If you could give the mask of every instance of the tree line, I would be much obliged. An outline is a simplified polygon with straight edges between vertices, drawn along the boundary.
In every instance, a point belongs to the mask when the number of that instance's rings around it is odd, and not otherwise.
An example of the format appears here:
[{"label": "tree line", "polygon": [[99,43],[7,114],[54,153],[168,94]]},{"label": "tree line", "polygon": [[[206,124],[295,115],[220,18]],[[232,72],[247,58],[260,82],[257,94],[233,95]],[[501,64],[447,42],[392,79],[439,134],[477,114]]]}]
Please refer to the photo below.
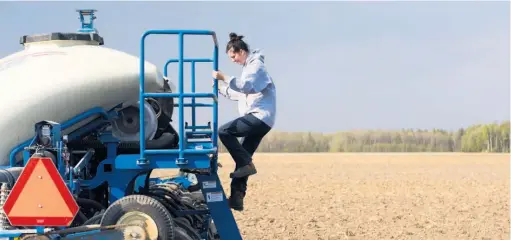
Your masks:
[{"label": "tree line", "polygon": [[[510,152],[510,121],[505,121],[500,123],[483,124],[473,125],[466,128],[461,128],[455,131],[450,131],[439,129],[429,129],[375,130],[365,130],[343,131],[329,134],[309,132],[284,132],[272,130],[263,140],[259,145],[258,152],[481,152],[504,153]],[[219,140],[219,152],[226,152],[225,148]]]}]

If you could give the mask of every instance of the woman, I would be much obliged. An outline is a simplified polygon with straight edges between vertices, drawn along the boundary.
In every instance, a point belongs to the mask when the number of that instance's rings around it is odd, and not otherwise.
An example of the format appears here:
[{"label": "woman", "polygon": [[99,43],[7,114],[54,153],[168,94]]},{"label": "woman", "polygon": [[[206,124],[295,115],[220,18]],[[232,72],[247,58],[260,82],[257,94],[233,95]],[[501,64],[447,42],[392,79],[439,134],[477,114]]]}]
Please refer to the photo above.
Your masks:
[{"label": "woman", "polygon": [[[275,122],[276,112],[276,90],[272,79],[266,70],[264,63],[264,57],[259,50],[250,51],[248,44],[242,40],[243,36],[239,36],[235,33],[230,33],[230,40],[226,47],[226,52],[232,61],[242,65],[242,73],[239,78],[228,76],[219,71],[213,71],[213,77],[218,80],[219,93],[227,98],[238,102],[239,117],[223,125],[219,129],[219,138],[234,160],[236,164],[236,170],[229,175],[232,179],[231,186],[231,195],[229,199],[229,204],[232,209],[243,211],[243,200],[246,194],[248,176],[252,175],[257,173],[252,157],[264,136],[273,128]],[[236,139],[241,136],[243,139],[241,143]]]}]

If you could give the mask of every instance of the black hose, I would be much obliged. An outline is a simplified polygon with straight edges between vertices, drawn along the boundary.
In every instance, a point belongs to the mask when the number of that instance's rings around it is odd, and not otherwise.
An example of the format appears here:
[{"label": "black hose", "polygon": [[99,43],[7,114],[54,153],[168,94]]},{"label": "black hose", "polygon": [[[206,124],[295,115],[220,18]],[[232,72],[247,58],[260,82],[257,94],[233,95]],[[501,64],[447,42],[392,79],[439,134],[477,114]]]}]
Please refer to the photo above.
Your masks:
[{"label": "black hose", "polygon": [[13,168],[1,169],[0,170],[0,182],[2,183],[6,183],[8,184],[9,188],[12,188],[24,168],[25,167],[11,167]]},{"label": "black hose", "polygon": [[84,213],[82,211],[78,211],[78,217],[80,217],[81,221],[84,222],[88,220]]},{"label": "black hose", "polygon": [[99,211],[103,210],[106,208],[98,202],[90,199],[82,198],[77,198],[76,200],[79,205],[87,205],[91,207],[95,208]]},{"label": "black hose", "polygon": [[95,224],[99,224],[100,221],[103,215],[104,214],[99,214],[97,215],[96,215],[92,217],[86,221],[85,221],[83,225]]}]

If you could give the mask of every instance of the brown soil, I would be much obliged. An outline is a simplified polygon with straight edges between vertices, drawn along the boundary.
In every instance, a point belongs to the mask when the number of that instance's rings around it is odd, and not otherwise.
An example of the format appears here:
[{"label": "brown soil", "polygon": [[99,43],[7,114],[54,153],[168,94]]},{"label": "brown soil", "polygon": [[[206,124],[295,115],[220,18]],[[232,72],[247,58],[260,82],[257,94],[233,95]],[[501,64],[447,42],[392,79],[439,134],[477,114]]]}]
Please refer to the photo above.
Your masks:
[{"label": "brown soil", "polygon": [[[509,187],[509,155],[475,154],[268,154],[256,153],[255,161],[259,174],[250,177],[244,212],[233,211],[244,239],[392,239],[509,239]],[[224,167],[219,170],[227,196],[230,190],[228,174],[234,167],[229,155],[221,155],[220,159]]]}]

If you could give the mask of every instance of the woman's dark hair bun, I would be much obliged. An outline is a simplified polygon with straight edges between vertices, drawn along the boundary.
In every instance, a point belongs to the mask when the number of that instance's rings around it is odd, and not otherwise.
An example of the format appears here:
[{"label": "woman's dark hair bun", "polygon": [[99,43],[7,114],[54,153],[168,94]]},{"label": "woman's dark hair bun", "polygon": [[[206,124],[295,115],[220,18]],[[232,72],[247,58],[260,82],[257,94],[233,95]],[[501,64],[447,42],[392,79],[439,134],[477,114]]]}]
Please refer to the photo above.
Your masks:
[{"label": "woman's dark hair bun", "polygon": [[243,40],[241,39],[245,36],[241,35],[237,35],[236,33],[232,32],[229,34],[230,40],[230,41]]},{"label": "woman's dark hair bun", "polygon": [[239,52],[240,50],[249,51],[249,47],[247,43],[246,43],[242,40],[244,36],[240,35],[235,34],[237,33],[232,32],[229,34],[230,40],[227,44],[226,48],[226,52],[227,52],[231,49],[235,52]]}]

